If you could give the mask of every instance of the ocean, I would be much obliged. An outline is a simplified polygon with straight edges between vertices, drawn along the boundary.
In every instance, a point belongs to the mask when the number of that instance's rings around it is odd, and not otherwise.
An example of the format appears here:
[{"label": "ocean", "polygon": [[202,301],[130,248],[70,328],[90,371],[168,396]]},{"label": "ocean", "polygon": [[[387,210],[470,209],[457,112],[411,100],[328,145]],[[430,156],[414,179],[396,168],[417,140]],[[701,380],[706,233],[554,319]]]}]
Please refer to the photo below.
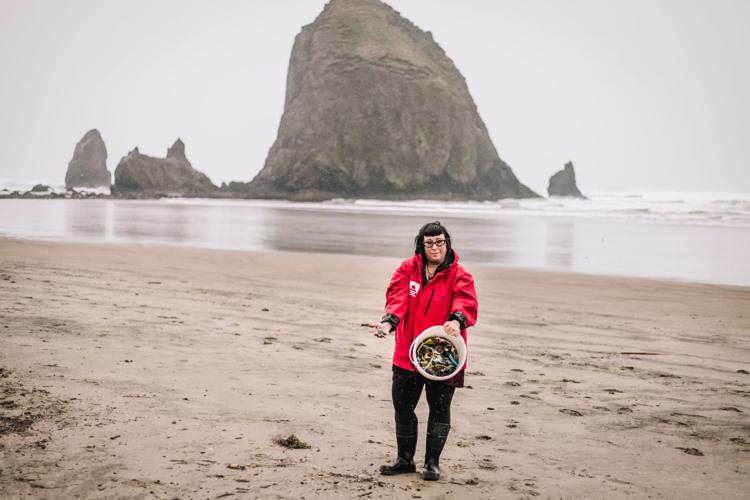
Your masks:
[{"label": "ocean", "polygon": [[[609,275],[660,278],[684,281],[750,286],[750,195],[726,193],[628,192],[591,192],[589,200],[560,198],[532,200],[503,200],[495,202],[447,202],[425,201],[391,202],[372,200],[336,200],[320,203],[304,203],[258,200],[172,199],[150,200],[118,200],[0,199],[0,236],[45,240],[182,245],[221,249],[333,253],[406,258],[412,252],[414,235],[423,223],[439,219],[451,232],[454,247],[469,270],[472,263]],[[31,188],[17,182],[15,189]]]}]

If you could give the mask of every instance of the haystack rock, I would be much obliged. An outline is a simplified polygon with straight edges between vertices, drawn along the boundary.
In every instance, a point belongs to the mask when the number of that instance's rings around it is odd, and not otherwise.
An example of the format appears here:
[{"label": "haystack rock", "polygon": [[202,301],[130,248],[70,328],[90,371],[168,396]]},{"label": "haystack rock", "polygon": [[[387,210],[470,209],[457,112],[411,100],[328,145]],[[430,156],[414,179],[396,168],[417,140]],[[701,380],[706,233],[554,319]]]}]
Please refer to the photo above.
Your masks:
[{"label": "haystack rock", "polygon": [[143,196],[156,195],[185,196],[198,196],[215,194],[217,188],[206,175],[194,169],[185,156],[185,144],[179,139],[168,150],[166,158],[155,158],[140,153],[137,147],[121,159],[115,170],[115,182],[112,193],[126,195],[139,195]]},{"label": "haystack rock", "polygon": [[474,103],[463,77],[429,32],[424,32],[380,0],[331,0],[312,24],[303,27],[295,40],[288,70],[285,106],[277,137],[269,152],[264,167],[246,188],[252,196],[298,199],[326,199],[331,197],[462,199],[488,199],[530,197],[538,196],[518,180],[509,166],[500,159]]},{"label": "haystack rock", "polygon": [[564,169],[554,174],[550,179],[548,187],[548,192],[549,196],[573,197],[587,199],[580,191],[576,183],[575,173],[573,164],[570,161],[565,164]]},{"label": "haystack rock", "polygon": [[85,187],[109,187],[111,183],[111,172],[106,168],[107,152],[104,142],[98,130],[92,129],[86,133],[76,145],[73,157],[68,165],[65,178],[66,188]]}]

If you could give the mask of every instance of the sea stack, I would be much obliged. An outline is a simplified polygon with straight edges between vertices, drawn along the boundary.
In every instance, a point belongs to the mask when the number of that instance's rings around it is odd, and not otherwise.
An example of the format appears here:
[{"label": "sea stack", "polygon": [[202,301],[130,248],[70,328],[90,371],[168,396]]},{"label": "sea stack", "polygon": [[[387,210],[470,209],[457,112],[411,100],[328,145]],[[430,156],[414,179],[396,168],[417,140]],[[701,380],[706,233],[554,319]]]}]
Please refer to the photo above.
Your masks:
[{"label": "sea stack", "polygon": [[277,136],[263,168],[245,189],[250,196],[304,200],[319,200],[340,197],[358,198],[482,200],[539,196],[518,181],[509,166],[500,159],[461,74],[429,33],[421,30],[390,7],[378,0],[331,0],[313,23],[303,27],[294,42],[288,72],[285,105]]},{"label": "sea stack", "polygon": [[121,159],[115,170],[115,183],[112,189],[114,194],[129,196],[147,197],[154,196],[202,196],[216,194],[217,188],[206,175],[194,169],[185,156],[185,145],[179,138],[168,150],[165,159],[148,156],[140,153],[137,147]]},{"label": "sea stack", "polygon": [[557,172],[550,177],[548,188],[548,196],[569,197],[575,197],[585,199],[587,199],[580,191],[576,183],[575,173],[573,164],[569,161],[565,165],[563,170]]},{"label": "sea stack", "polygon": [[76,145],[73,156],[68,165],[65,177],[66,188],[88,187],[86,188],[110,187],[111,181],[111,172],[106,168],[107,151],[103,140],[98,130],[93,129],[88,131]]}]

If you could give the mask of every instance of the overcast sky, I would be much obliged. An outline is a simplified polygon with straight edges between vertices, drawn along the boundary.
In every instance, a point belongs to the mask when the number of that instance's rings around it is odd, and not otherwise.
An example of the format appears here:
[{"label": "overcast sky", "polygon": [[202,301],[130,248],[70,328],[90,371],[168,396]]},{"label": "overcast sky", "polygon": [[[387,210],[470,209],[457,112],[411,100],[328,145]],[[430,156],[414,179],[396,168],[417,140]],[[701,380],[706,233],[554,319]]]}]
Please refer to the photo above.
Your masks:
[{"label": "overcast sky", "polygon": [[[424,30],[429,30],[463,74],[497,150],[522,181],[544,195],[549,176],[572,159],[582,190],[669,190],[750,192],[750,2],[745,0],[512,0],[392,0],[389,4]],[[295,35],[323,9],[323,0],[224,0],[216,1],[156,0],[0,0],[0,179],[62,181],[76,142],[91,128],[99,128],[109,152],[108,166],[113,172],[120,158],[137,145],[143,153],[161,157],[178,136],[185,140],[188,159],[215,182],[251,179],[262,167],[277,130],[282,112],[288,61]]]}]

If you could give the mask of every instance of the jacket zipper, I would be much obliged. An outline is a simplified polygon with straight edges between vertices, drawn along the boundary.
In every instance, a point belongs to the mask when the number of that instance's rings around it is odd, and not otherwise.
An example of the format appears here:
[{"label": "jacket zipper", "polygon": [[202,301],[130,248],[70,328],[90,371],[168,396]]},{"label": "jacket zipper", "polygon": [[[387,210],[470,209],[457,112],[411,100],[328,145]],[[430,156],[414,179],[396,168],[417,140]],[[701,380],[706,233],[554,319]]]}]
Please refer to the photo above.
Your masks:
[{"label": "jacket zipper", "polygon": [[434,294],[434,288],[433,288],[429,299],[424,311],[424,315],[426,316]]}]

